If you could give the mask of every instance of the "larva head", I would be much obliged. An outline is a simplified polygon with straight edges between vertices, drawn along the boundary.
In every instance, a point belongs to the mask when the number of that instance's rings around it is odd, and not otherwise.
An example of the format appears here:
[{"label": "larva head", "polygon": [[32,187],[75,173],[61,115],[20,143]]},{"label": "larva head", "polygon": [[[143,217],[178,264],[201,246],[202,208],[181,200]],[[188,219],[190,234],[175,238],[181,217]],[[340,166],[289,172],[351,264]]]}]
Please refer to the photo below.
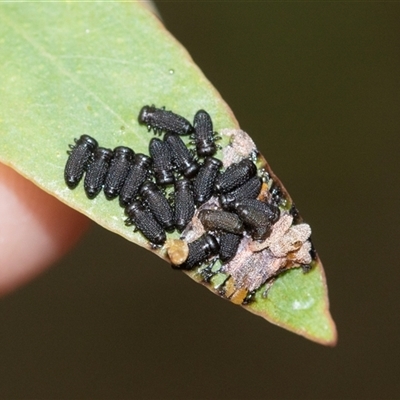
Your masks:
[{"label": "larva head", "polygon": [[95,139],[88,135],[82,135],[77,141],[77,145],[83,145],[93,150],[98,147],[98,143]]},{"label": "larva head", "polygon": [[155,111],[155,107],[146,105],[147,106],[142,107],[138,117],[138,120],[140,124],[148,124],[149,120],[154,112]]}]

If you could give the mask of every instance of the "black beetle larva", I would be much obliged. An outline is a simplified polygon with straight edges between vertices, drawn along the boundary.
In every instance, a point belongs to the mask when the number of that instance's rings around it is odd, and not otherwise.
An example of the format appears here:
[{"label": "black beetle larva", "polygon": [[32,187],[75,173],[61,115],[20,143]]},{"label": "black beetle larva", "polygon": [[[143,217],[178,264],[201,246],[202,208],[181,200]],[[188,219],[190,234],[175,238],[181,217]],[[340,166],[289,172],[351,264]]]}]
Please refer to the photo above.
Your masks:
[{"label": "black beetle larva", "polygon": [[196,144],[196,150],[199,157],[203,157],[210,156],[214,155],[217,149],[215,142],[215,134],[213,130],[213,125],[212,120],[210,116],[207,112],[203,110],[199,110],[195,115],[193,124],[194,128],[194,135],[193,135],[195,146]]},{"label": "black beetle larva", "polygon": [[232,164],[222,173],[217,177],[215,185],[215,189],[220,193],[226,193],[231,191],[247,182],[251,177],[255,176],[257,172],[257,168],[255,164],[249,159],[244,159],[237,163]]},{"label": "black beetle larva", "polygon": [[141,110],[138,117],[139,123],[147,125],[149,132],[152,128],[155,133],[166,132],[173,132],[180,135],[187,135],[193,133],[194,129],[190,122],[183,117],[170,111],[166,111],[166,110],[162,108],[160,109],[155,107],[154,105],[150,106],[146,105]]},{"label": "black beetle larva", "polygon": [[93,153],[93,152],[98,145],[97,141],[91,137],[87,135],[82,135],[79,139],[75,139],[75,145],[70,145],[71,150],[68,152],[69,156],[65,167],[64,174],[65,181],[68,187],[72,189],[76,187],[80,181]]},{"label": "black beetle larva", "polygon": [[237,203],[235,206],[235,211],[250,231],[251,235],[254,240],[264,240],[270,235],[271,231],[272,223],[268,214],[266,214],[264,210],[251,204],[246,204]]},{"label": "black beetle larva", "polygon": [[147,181],[141,186],[140,190],[140,194],[152,213],[155,218],[158,222],[166,231],[171,232],[174,230],[174,213],[168,201],[163,194],[159,189],[153,182]]},{"label": "black beetle larva", "polygon": [[237,188],[230,192],[220,195],[220,202],[223,208],[229,209],[233,207],[236,201],[240,201],[249,198],[253,199],[257,198],[260,193],[261,188],[262,184],[262,180],[259,176],[254,176],[241,186]]},{"label": "black beetle larva", "polygon": [[184,178],[175,182],[175,225],[178,231],[182,232],[187,225],[191,220],[193,216],[195,211],[195,207],[191,182],[188,179]]},{"label": "black beetle larva", "polygon": [[177,134],[173,133],[167,133],[164,138],[164,140],[170,147],[172,152],[173,162],[176,167],[185,177],[190,178],[196,175],[199,168],[199,164],[194,158],[182,140]]},{"label": "black beetle larva", "polygon": [[194,195],[196,204],[199,205],[209,200],[213,194],[214,184],[219,171],[222,166],[222,162],[214,157],[209,157],[205,159],[204,163],[201,167],[195,180],[194,181]]},{"label": "black beetle larva", "polygon": [[226,232],[222,232],[220,235],[220,243],[219,258],[223,263],[228,262],[236,255],[240,242],[242,238],[242,235]]},{"label": "black beetle larva", "polygon": [[127,176],[124,184],[120,192],[119,198],[119,202],[122,207],[124,207],[133,201],[138,194],[140,187],[146,180],[149,174],[150,169],[152,164],[152,160],[149,156],[139,153],[135,154],[133,164]]},{"label": "black beetle larva", "polygon": [[174,178],[172,162],[172,155],[171,150],[168,144],[161,140],[157,138],[152,138],[149,145],[149,152],[153,160],[153,167],[156,183],[161,186],[163,186],[174,183]]},{"label": "black beetle larva", "polygon": [[93,159],[88,168],[85,176],[84,183],[84,189],[88,198],[92,199],[98,195],[101,190],[105,180],[110,164],[114,152],[110,149],[99,147],[94,150]]},{"label": "black beetle larva", "polygon": [[136,227],[148,240],[154,244],[158,245],[162,245],[166,239],[166,235],[164,229],[160,225],[155,219],[152,213],[148,210],[139,202],[139,201],[135,201],[126,207],[125,212],[128,218],[126,221],[126,225],[130,225],[133,223]]},{"label": "black beetle larva", "polygon": [[131,167],[134,155],[134,151],[127,147],[119,146],[114,149],[114,153],[109,170],[107,174],[104,186],[104,191],[106,198],[110,200],[118,196],[120,192]]},{"label": "black beetle larva", "polygon": [[215,237],[207,233],[202,236],[196,240],[188,244],[189,250],[188,257],[184,263],[180,265],[175,267],[183,269],[189,270],[199,265],[208,259],[213,255],[217,254],[219,250],[219,244]]},{"label": "black beetle larva", "polygon": [[274,203],[268,203],[255,199],[246,198],[241,200],[236,201],[234,205],[234,209],[240,206],[253,208],[263,213],[267,216],[269,221],[273,224],[279,219],[280,215],[280,210],[278,206]]},{"label": "black beetle larva", "polygon": [[243,223],[240,219],[237,214],[231,213],[226,211],[218,210],[203,209],[199,212],[198,217],[203,225],[206,231],[222,230],[227,232],[239,234],[243,232],[244,228]]}]

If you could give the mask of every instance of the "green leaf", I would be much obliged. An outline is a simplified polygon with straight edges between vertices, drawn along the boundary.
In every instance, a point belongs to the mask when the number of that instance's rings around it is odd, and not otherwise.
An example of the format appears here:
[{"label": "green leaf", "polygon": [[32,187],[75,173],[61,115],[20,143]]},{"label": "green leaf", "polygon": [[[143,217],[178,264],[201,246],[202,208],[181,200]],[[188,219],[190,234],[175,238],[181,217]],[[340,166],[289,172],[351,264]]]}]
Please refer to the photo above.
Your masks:
[{"label": "green leaf", "polygon": [[[47,192],[89,217],[104,227],[152,251],[167,260],[165,249],[152,250],[142,235],[125,226],[123,211],[116,201],[108,201],[101,195],[89,202],[80,184],[76,190],[69,190],[64,183],[63,171],[67,158],[67,146],[83,133],[95,137],[102,146],[112,148],[121,145],[130,146],[138,152],[148,153],[148,144],[152,134],[137,123],[137,115],[143,105],[154,103],[176,112],[191,120],[196,111],[202,108],[211,113],[216,131],[226,128],[238,129],[238,125],[230,109],[194,63],[184,48],[167,32],[158,19],[139,3],[106,2],[20,3],[2,3],[0,17],[0,46],[2,83],[0,87],[0,160],[13,168]],[[298,270],[292,270],[277,278],[266,298],[262,298],[262,287],[256,294],[254,302],[244,307],[276,324],[325,344],[334,344],[336,340],[335,326],[329,314],[325,280],[322,266],[318,260],[312,271],[304,275]],[[208,289],[218,292],[217,282],[220,273]],[[197,271],[188,273],[193,279],[200,280]],[[179,237],[175,232],[170,237]]]},{"label": "green leaf", "polygon": [[321,263],[316,263],[311,271],[305,274],[299,269],[293,269],[281,275],[272,286],[269,290],[267,298],[263,298],[261,289],[256,296],[257,300],[249,305],[250,311],[260,316],[264,316],[273,323],[297,333],[322,344],[332,345],[336,344],[336,329],[333,321],[329,313],[326,282],[324,272]]}]

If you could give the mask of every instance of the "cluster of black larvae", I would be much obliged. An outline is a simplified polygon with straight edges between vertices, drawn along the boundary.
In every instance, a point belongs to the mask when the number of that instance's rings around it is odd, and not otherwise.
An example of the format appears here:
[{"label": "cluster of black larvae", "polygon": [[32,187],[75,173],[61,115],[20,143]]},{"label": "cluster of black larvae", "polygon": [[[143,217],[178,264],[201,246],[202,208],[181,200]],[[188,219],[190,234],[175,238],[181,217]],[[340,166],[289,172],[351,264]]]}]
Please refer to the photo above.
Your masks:
[{"label": "cluster of black larvae", "polygon": [[[76,187],[84,175],[84,189],[88,198],[92,199],[99,194],[102,188],[107,199],[111,200],[119,196],[119,205],[125,208],[126,225],[134,225],[149,241],[153,246],[163,246],[167,238],[166,232],[183,231],[192,220],[197,210],[214,196],[219,204],[211,209],[201,209],[197,216],[206,231],[201,237],[189,243],[187,257],[176,267],[184,269],[191,269],[214,257],[218,257],[224,263],[229,262],[235,255],[245,231],[253,240],[263,241],[270,235],[273,224],[279,219],[280,211],[278,204],[280,197],[276,187],[271,189],[268,202],[258,200],[262,185],[262,178],[257,175],[257,167],[251,159],[247,158],[232,164],[222,171],[223,162],[213,157],[217,150],[216,140],[219,138],[213,130],[213,123],[208,113],[202,109],[194,115],[193,125],[184,118],[172,112],[145,105],[139,113],[139,122],[158,134],[165,133],[163,138],[153,137],[149,143],[149,155],[135,153],[132,149],[121,145],[112,150],[100,147],[95,139],[84,134],[70,146],[69,157],[65,167],[65,180],[68,187],[72,189]],[[181,135],[190,135],[196,151],[189,149],[181,139]],[[167,188],[173,188],[168,199],[164,193]]]}]

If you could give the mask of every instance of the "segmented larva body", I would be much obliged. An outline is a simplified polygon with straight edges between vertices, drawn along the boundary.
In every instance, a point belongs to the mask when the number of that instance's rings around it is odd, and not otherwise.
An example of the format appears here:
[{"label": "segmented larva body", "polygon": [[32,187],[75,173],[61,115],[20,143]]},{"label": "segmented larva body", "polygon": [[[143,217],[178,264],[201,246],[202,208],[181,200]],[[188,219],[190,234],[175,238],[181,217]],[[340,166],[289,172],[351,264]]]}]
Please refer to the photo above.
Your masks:
[{"label": "segmented larva body", "polygon": [[114,154],[111,163],[110,167],[107,174],[104,186],[104,191],[106,198],[110,200],[115,198],[119,195],[128,174],[132,165],[134,155],[134,151],[127,147],[123,146],[119,146],[114,149]]},{"label": "segmented larva body", "polygon": [[157,138],[152,138],[149,145],[149,152],[153,160],[153,169],[156,182],[159,186],[165,186],[173,183],[175,179],[174,177],[172,161],[172,153],[170,148],[168,144],[161,140]]},{"label": "segmented larva body", "polygon": [[151,212],[160,225],[168,232],[172,232],[175,226],[174,219],[174,213],[168,201],[160,190],[153,182],[147,181],[141,186],[140,193],[141,196]]},{"label": "segmented larva body", "polygon": [[194,142],[196,146],[196,150],[199,157],[213,156],[217,149],[215,142],[215,134],[213,130],[213,125],[212,120],[210,116],[207,112],[203,110],[199,110],[195,115],[193,124],[194,128],[194,132],[193,136]]},{"label": "segmented larva body", "polygon": [[192,185],[190,181],[186,178],[182,178],[182,179],[175,182],[175,208],[174,212],[175,224],[176,229],[181,233],[192,219],[195,211],[195,206],[193,194]]},{"label": "segmented larva body", "polygon": [[135,201],[126,207],[125,212],[128,218],[125,223],[128,225],[134,224],[139,231],[152,243],[156,245],[163,245],[166,239],[166,235],[164,230],[156,220],[151,212],[143,206],[140,201]]},{"label": "segmented larva body", "polygon": [[228,262],[236,255],[240,242],[242,238],[242,235],[232,233],[228,232],[222,232],[220,235],[220,239],[219,244],[220,242],[219,258],[223,263]]},{"label": "segmented larva body", "polygon": [[256,199],[260,193],[261,188],[262,184],[262,180],[259,176],[254,176],[242,185],[230,192],[226,193],[220,195],[219,199],[222,207],[226,209],[230,209],[234,207],[235,202],[247,199]]},{"label": "segmented larva body", "polygon": [[235,204],[235,211],[251,233],[251,235],[254,240],[265,240],[269,236],[271,232],[272,222],[270,219],[271,216],[264,211],[266,210],[253,204],[245,203],[242,202]]},{"label": "segmented larva body", "polygon": [[93,159],[88,168],[85,176],[84,183],[84,189],[88,198],[91,199],[95,198],[100,192],[103,186],[107,174],[109,169],[111,160],[114,152],[110,149],[99,147],[94,150]]},{"label": "segmented larva body", "polygon": [[92,156],[94,151],[98,145],[97,141],[93,138],[87,135],[82,135],[79,139],[75,139],[75,145],[71,145],[69,146],[71,150],[68,152],[69,156],[64,170],[64,178],[67,185],[70,189],[74,189],[79,183],[82,178],[84,173],[87,168]]},{"label": "segmented larva body", "polygon": [[239,207],[246,207],[257,210],[263,213],[268,219],[271,223],[275,223],[279,219],[280,215],[280,210],[278,206],[274,203],[269,203],[261,201],[256,199],[247,198],[245,199],[235,201],[234,208],[235,210]]},{"label": "segmented larva body", "polygon": [[185,177],[190,178],[194,177],[199,169],[199,165],[191,153],[182,140],[177,134],[173,133],[167,133],[164,138],[164,140],[169,146],[171,150],[173,163],[179,172],[181,172]]},{"label": "segmented larva body", "polygon": [[207,201],[211,198],[214,190],[214,185],[220,169],[222,166],[222,162],[215,158],[211,157],[207,157],[202,165],[194,182],[194,196],[196,204],[198,205],[202,204]]},{"label": "segmented larva body", "polygon": [[149,131],[152,129],[156,133],[167,132],[171,132],[175,133],[179,135],[188,135],[194,132],[194,129],[190,122],[183,117],[170,111],[168,111],[162,108],[157,108],[153,105],[151,106],[145,105],[141,110],[138,117],[139,123],[147,125]]},{"label": "segmented larva body", "polygon": [[251,178],[256,175],[257,171],[256,165],[249,159],[245,159],[237,163],[230,165],[224,172],[220,174],[216,180],[215,187],[218,193],[226,193],[231,191],[244,184]]},{"label": "segmented larva body", "polygon": [[219,210],[208,210],[204,209],[199,212],[198,217],[203,225],[206,231],[214,231],[219,230],[223,231],[237,234],[241,234],[244,230],[243,222],[240,219],[238,215],[230,212]]},{"label": "segmented larva body", "polygon": [[189,248],[189,252],[188,257],[184,263],[175,267],[189,270],[203,263],[212,256],[218,254],[219,248],[219,244],[216,238],[210,234],[206,233],[198,239],[188,244]]},{"label": "segmented larva body", "polygon": [[152,159],[148,156],[140,153],[139,154],[135,154],[133,164],[127,176],[124,184],[120,192],[119,198],[119,202],[122,207],[124,207],[130,203],[136,198],[139,193],[139,190],[142,184],[145,182],[149,175],[152,163]]}]

